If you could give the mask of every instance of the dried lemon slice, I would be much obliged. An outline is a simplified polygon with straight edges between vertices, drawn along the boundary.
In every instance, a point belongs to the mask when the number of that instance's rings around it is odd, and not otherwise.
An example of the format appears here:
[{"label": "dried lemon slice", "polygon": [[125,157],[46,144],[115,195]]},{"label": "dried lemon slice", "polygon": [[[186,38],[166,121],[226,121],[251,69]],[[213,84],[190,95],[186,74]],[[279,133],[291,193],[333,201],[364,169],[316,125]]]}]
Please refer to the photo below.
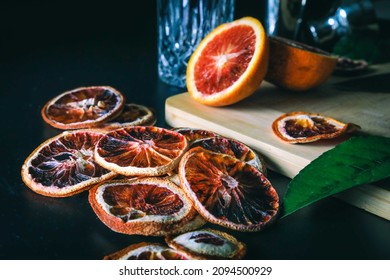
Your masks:
[{"label": "dried lemon slice", "polygon": [[133,244],[123,249],[113,253],[105,256],[103,260],[181,260],[192,259],[184,253],[164,245],[158,243],[142,242],[141,243]]},{"label": "dried lemon slice", "polygon": [[323,139],[329,139],[337,137],[346,133],[354,131],[360,128],[359,126],[351,123],[344,123],[332,118],[317,114],[302,112],[292,112],[284,114],[275,120],[272,125],[272,129],[276,136],[285,141],[291,143],[304,143],[317,141]]},{"label": "dried lemon slice", "polygon": [[93,157],[94,148],[99,139],[105,134],[89,130],[79,130],[70,132],[66,131],[54,137],[47,140],[32,152],[26,159],[22,167],[21,174],[24,183],[32,190],[42,195],[54,197],[61,197],[70,196],[81,192],[100,182],[113,178],[116,174],[104,168],[97,164]]},{"label": "dried lemon slice", "polygon": [[114,231],[126,234],[152,235],[157,236],[183,225],[193,218],[196,212],[191,203],[186,197],[182,190],[170,181],[162,178],[154,177],[148,177],[148,178],[108,181],[101,184],[90,189],[89,196],[89,201],[91,206],[96,214],[102,222]]},{"label": "dried lemon slice", "polygon": [[278,194],[266,177],[256,168],[251,165],[226,154],[212,152],[201,147],[194,147],[186,152],[180,162],[178,170],[180,185],[193,203],[196,209],[207,221],[232,229],[240,231],[259,231],[274,221],[279,209],[279,201]]},{"label": "dried lemon slice", "polygon": [[242,242],[238,241],[235,237],[224,232],[212,229],[203,229],[185,233],[175,237],[171,236],[167,236],[165,240],[169,246],[179,251],[185,252],[185,254],[195,259],[242,259],[246,252],[246,245]]}]

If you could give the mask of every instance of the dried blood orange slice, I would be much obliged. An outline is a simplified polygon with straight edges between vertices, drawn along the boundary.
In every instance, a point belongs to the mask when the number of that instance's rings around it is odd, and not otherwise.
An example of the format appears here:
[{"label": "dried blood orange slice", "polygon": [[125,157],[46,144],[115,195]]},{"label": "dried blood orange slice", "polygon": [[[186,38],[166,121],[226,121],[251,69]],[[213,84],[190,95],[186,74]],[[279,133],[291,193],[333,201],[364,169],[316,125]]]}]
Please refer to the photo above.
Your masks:
[{"label": "dried blood orange slice", "polygon": [[190,147],[195,147],[200,146],[208,150],[215,152],[226,154],[234,157],[240,160],[248,163],[259,169],[262,173],[266,175],[266,167],[264,159],[258,155],[255,151],[243,143],[234,139],[218,136],[220,137],[213,137],[201,139],[194,142]]},{"label": "dried blood orange slice", "polygon": [[176,168],[183,153],[187,147],[187,142],[184,136],[177,132],[167,129],[151,126],[131,126],[112,131],[103,136],[96,146],[95,153],[95,160],[104,167],[123,175],[130,176],[137,176],[141,175],[156,176],[163,175]]},{"label": "dried blood orange slice", "polygon": [[208,221],[232,229],[240,231],[259,231],[275,219],[279,208],[279,201],[278,194],[266,177],[256,168],[244,162],[226,154],[216,153],[207,150],[201,147],[194,147],[186,152],[180,162],[179,169],[179,173],[180,185],[191,200],[198,212]]},{"label": "dried blood orange slice", "polygon": [[203,229],[185,233],[175,237],[170,235],[165,238],[166,241],[169,246],[179,251],[185,252],[186,255],[190,256],[194,259],[242,259],[246,252],[246,245],[238,240],[233,236],[221,231],[210,229]]},{"label": "dried blood orange slice", "polygon": [[213,137],[218,136],[218,134],[212,131],[197,128],[181,127],[176,127],[178,128],[173,128],[172,130],[180,133],[185,136],[187,140],[189,143],[190,144],[195,141],[201,139]]},{"label": "dried blood orange slice", "polygon": [[63,93],[46,103],[41,112],[43,119],[50,125],[56,128],[63,129],[72,129],[89,128],[101,126],[104,123],[118,116],[122,111],[124,104],[124,96],[117,90],[108,86],[93,86],[91,87],[81,87]]},{"label": "dried blood orange slice", "polygon": [[116,118],[104,124],[103,123],[103,127],[107,129],[115,129],[127,126],[143,126],[154,125],[156,122],[156,117],[154,112],[152,109],[142,105],[133,103],[125,104],[125,105],[120,115]]},{"label": "dried blood orange slice", "polygon": [[141,243],[133,244],[123,249],[113,253],[105,256],[103,260],[186,260],[191,258],[182,252],[158,243],[142,242]]},{"label": "dried blood orange slice", "polygon": [[46,141],[33,151],[26,159],[22,167],[21,173],[24,183],[34,191],[45,196],[60,197],[71,196],[87,189],[92,185],[111,178],[115,176],[116,174],[98,165],[93,158],[94,146],[104,134],[96,132],[83,130],[78,131],[64,132]]},{"label": "dried blood orange slice", "polygon": [[337,57],[325,51],[305,44],[281,37],[273,36],[269,36],[269,64],[267,73],[265,80],[282,88],[294,91],[305,91],[317,87],[326,81],[331,75],[336,66],[338,60]]},{"label": "dried blood orange slice", "polygon": [[212,106],[223,106],[235,103],[251,95],[260,85],[264,78],[267,71],[268,63],[268,42],[267,37],[262,25],[257,19],[250,17],[245,17],[232,22],[222,24],[209,33],[200,43],[191,56],[187,67],[186,80],[187,88],[190,96],[200,103]]},{"label": "dried blood orange slice", "polygon": [[192,219],[196,212],[191,203],[186,197],[182,190],[169,180],[157,177],[145,177],[136,179],[107,181],[90,189],[89,194],[89,202],[95,213],[104,224],[114,231],[126,234],[153,235],[159,235],[167,229],[175,225],[181,225]]},{"label": "dried blood orange slice", "polygon": [[317,141],[323,139],[329,139],[337,137],[346,133],[354,131],[359,129],[359,126],[351,123],[344,123],[329,117],[318,114],[303,112],[290,112],[282,115],[273,122],[272,127],[274,134],[284,141],[291,143],[304,143]]}]

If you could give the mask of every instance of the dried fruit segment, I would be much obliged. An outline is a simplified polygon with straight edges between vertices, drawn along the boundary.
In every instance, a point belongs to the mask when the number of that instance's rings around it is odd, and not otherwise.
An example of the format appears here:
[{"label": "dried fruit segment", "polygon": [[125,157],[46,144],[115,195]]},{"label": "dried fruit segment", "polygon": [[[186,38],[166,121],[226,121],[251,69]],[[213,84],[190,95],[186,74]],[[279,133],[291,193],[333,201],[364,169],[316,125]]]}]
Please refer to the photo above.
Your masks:
[{"label": "dried fruit segment", "polygon": [[117,90],[111,87],[105,86],[94,86],[90,87],[85,87],[77,88],[73,90],[65,92],[46,103],[41,112],[43,119],[50,125],[56,128],[63,129],[72,129],[89,128],[101,126],[104,123],[118,116],[122,111],[124,104],[124,96]]},{"label": "dried fruit segment", "polygon": [[179,169],[179,177],[181,186],[194,205],[197,210],[207,221],[236,230],[243,231],[257,231],[261,230],[272,221],[274,220],[279,208],[279,199],[277,193],[268,180],[258,169],[242,161],[225,154],[211,152],[201,147],[196,147],[187,151],[180,162]]},{"label": "dried fruit segment", "polygon": [[317,141],[323,139],[329,139],[337,137],[346,133],[354,131],[361,127],[351,123],[343,123],[335,119],[318,114],[303,112],[292,112],[284,114],[275,120],[272,125],[272,129],[276,136],[285,141],[291,143],[304,143]]},{"label": "dried fruit segment", "polygon": [[141,175],[154,176],[165,175],[176,167],[182,155],[187,148],[187,142],[184,136],[177,132],[166,129],[154,127],[133,126],[135,127],[127,127],[110,132],[103,136],[96,146],[95,153],[95,160],[104,167],[117,173],[128,176],[137,176]]},{"label": "dried fruit segment", "polygon": [[23,165],[21,173],[22,178],[26,185],[34,191],[45,196],[60,197],[73,195],[87,189],[92,185],[108,179],[114,177],[115,173],[108,170],[102,167],[95,162],[93,155],[95,145],[104,134],[92,131],[80,130],[81,131],[65,132],[44,142],[28,156]]},{"label": "dried fruit segment", "polygon": [[165,239],[168,245],[176,250],[181,251],[195,259],[240,259],[246,254],[246,245],[227,233],[221,231],[210,229],[203,229],[185,233],[175,237],[173,236],[167,236]]},{"label": "dried fruit segment", "polygon": [[181,260],[192,259],[182,252],[161,244],[157,243],[144,242],[140,242],[142,243],[133,244],[125,248],[114,253],[108,255],[103,258],[106,260]]},{"label": "dried fruit segment", "polygon": [[108,181],[92,188],[89,194],[89,201],[93,209],[101,221],[114,231],[126,234],[155,235],[161,235],[169,232],[168,229],[175,230],[193,218],[197,214],[191,202],[186,198],[182,190],[173,183],[171,181],[156,177],[134,179]]}]

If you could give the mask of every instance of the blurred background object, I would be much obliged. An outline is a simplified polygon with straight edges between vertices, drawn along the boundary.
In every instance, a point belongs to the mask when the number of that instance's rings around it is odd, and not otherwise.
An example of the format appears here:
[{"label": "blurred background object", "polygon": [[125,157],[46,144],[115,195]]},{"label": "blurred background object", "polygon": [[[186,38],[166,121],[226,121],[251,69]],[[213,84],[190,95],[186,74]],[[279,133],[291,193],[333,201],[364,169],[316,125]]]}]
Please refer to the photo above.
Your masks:
[{"label": "blurred background object", "polygon": [[390,0],[384,0],[268,0],[264,20],[266,29],[269,35],[276,35],[296,40],[317,47],[335,54],[344,56],[354,59],[364,59],[371,63],[380,63],[390,61],[390,34],[389,30],[390,22]]}]

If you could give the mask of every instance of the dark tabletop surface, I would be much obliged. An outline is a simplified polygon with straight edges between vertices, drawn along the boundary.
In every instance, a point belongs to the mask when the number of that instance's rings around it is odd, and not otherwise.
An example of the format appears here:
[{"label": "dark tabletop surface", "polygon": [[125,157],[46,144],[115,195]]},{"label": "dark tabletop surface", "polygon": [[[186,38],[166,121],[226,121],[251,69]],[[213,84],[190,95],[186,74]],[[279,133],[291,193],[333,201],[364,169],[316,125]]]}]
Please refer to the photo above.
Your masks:
[{"label": "dark tabletop surface", "polygon": [[[107,4],[67,2],[55,4],[51,1],[43,1],[39,4],[10,1],[0,9],[0,70],[1,122],[0,144],[1,155],[0,198],[0,259],[102,259],[104,255],[141,241],[163,241],[157,237],[130,236],[113,232],[100,222],[89,205],[86,192],[67,198],[49,198],[34,193],[23,184],[20,175],[20,170],[24,160],[42,141],[60,132],[45,125],[40,115],[41,108],[49,99],[60,93],[80,86],[109,85],[123,92],[128,101],[154,107],[158,118],[156,125],[166,127],[164,116],[164,104],[166,97],[186,90],[168,86],[160,82],[157,75],[156,24],[155,1],[139,1],[138,8],[130,8],[125,1],[111,1]],[[247,259],[390,259],[390,222],[331,197],[307,207],[277,222],[271,227],[259,233],[231,233],[248,245]],[[236,18],[247,15],[260,17],[262,6],[254,1],[237,1]],[[270,171],[269,178],[282,198],[289,180]]]}]

